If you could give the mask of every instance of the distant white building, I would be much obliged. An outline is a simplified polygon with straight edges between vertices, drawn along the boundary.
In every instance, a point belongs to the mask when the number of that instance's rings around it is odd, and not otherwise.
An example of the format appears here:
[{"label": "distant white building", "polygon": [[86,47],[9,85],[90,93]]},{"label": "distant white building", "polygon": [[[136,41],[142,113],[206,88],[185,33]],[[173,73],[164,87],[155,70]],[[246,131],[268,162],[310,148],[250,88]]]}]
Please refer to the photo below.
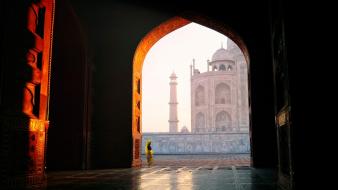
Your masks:
[{"label": "distant white building", "polygon": [[177,77],[175,73],[170,76],[169,125],[169,133],[142,133],[142,152],[144,152],[145,143],[148,138],[152,141],[152,146],[156,154],[206,154],[249,153],[250,149],[249,126],[248,87],[248,81],[247,64],[244,56],[236,44],[228,39],[227,46],[227,50],[222,47],[213,54],[211,61],[206,63],[207,71],[203,73],[196,69],[194,61],[191,67],[191,133],[185,125],[178,133],[177,98],[176,89],[177,83],[176,79]]},{"label": "distant white building", "polygon": [[207,70],[206,72],[202,73],[197,69],[195,67],[195,59],[191,67],[191,129],[192,133],[217,132],[248,132],[249,130],[248,91],[247,64],[243,54],[237,45],[232,41],[228,39],[227,44],[227,50],[222,47],[213,54],[211,61],[208,60],[206,64]]},{"label": "distant white building", "polygon": [[174,133],[178,132],[178,122],[177,104],[178,106],[177,97],[177,80],[176,82],[177,77],[175,73],[173,72],[169,78],[170,78],[170,84],[169,82],[170,87],[170,91],[169,110],[169,121],[168,119],[169,125],[169,131],[170,133]]}]

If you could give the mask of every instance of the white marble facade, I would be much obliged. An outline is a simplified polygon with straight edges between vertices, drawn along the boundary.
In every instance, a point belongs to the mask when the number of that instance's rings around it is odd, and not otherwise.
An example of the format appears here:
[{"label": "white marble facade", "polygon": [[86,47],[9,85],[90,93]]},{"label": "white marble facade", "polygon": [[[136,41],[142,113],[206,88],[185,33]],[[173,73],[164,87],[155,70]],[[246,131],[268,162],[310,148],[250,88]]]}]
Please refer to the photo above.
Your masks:
[{"label": "white marble facade", "polygon": [[193,64],[191,67],[191,133],[216,132],[248,132],[249,130],[248,92],[247,69],[247,65],[244,56],[238,46],[228,39],[227,50],[222,47],[215,52],[212,56],[212,59],[206,63],[208,70],[202,74],[196,67],[193,59]]},{"label": "white marble facade", "polygon": [[193,60],[193,65],[190,66],[191,70],[191,133],[187,127],[183,127],[180,134],[177,130],[178,119],[177,115],[176,82],[176,75],[173,73],[170,77],[170,96],[169,133],[142,133],[142,153],[144,153],[144,148],[146,140],[151,140],[153,149],[156,154],[208,154],[231,153],[250,153],[249,122],[248,89],[248,81],[247,64],[243,54],[239,48],[235,43],[228,39],[227,46],[227,50],[222,47],[213,54],[211,61],[207,61],[206,66],[208,70],[202,73],[195,67],[195,60]]}]

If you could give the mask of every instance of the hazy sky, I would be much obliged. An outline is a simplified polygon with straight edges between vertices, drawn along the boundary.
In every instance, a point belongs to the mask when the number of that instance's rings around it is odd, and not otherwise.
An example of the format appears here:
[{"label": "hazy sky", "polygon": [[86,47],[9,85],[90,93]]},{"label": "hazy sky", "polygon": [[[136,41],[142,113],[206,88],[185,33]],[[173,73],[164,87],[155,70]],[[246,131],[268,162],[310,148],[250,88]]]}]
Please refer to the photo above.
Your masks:
[{"label": "hazy sky", "polygon": [[169,132],[169,105],[170,89],[169,84],[170,80],[169,77],[174,70],[177,76],[178,119],[179,120],[178,131],[185,125],[191,131],[191,115],[190,80],[190,66],[194,57],[196,68],[203,72],[207,71],[207,59],[211,60],[213,53],[220,48],[222,43],[224,48],[226,48],[227,37],[220,33],[196,23],[191,23],[172,32],[162,38],[151,48],[146,56],[143,66],[142,79],[142,132]]}]

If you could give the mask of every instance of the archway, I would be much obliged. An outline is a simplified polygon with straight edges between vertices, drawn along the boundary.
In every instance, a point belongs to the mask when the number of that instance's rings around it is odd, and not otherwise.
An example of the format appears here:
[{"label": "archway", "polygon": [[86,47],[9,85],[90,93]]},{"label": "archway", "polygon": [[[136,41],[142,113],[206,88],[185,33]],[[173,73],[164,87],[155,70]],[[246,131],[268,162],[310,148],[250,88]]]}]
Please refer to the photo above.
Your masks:
[{"label": "archway", "polygon": [[[228,27],[206,19],[201,17],[187,18],[187,19],[180,17],[174,17],[155,28],[146,35],[141,41],[138,45],[134,55],[133,64],[132,95],[132,126],[133,148],[133,159],[132,166],[140,166],[141,164],[140,149],[142,133],[141,135],[142,127],[139,121],[142,116],[142,110],[141,112],[142,102],[142,90],[141,92],[142,84],[142,68],[144,60],[148,52],[153,45],[159,40],[163,37],[171,32],[192,22],[195,22],[215,30],[225,35],[237,44],[243,53],[246,61],[249,65],[249,55],[246,47],[244,43],[240,37],[233,31]],[[250,103],[249,108],[250,110]]]}]

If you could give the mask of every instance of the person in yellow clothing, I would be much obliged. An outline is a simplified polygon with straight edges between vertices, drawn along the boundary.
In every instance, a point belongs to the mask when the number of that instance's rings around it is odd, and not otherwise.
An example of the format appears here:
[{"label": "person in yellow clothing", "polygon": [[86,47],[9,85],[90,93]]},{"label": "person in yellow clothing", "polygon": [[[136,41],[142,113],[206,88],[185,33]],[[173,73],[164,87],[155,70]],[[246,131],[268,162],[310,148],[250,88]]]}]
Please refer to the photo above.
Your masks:
[{"label": "person in yellow clothing", "polygon": [[145,148],[145,152],[147,160],[148,166],[151,166],[153,163],[153,151],[151,145],[151,141],[149,140],[147,140]]}]

